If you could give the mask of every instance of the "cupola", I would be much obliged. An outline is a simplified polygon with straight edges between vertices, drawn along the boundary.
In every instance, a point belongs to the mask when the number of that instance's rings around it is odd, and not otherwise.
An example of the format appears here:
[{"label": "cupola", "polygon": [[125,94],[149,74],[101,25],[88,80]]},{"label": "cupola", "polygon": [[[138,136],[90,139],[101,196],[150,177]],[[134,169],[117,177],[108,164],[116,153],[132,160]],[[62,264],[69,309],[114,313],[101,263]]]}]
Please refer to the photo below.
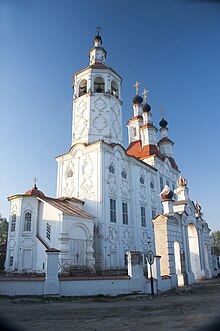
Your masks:
[{"label": "cupola", "polygon": [[25,192],[25,196],[34,196],[45,197],[44,193],[42,191],[38,190],[36,183],[37,179],[38,178],[34,177],[34,184],[33,188]]},{"label": "cupola", "polygon": [[104,65],[107,53],[105,49],[102,46],[102,37],[100,36],[100,32],[101,28],[100,26],[95,29],[97,29],[97,33],[95,37],[94,38],[94,46],[89,52],[90,61],[90,65],[96,65],[94,64]]},{"label": "cupola", "polygon": [[168,122],[164,119],[164,115],[162,112],[162,118],[159,124],[161,128],[160,127],[161,138],[158,143],[159,148],[162,155],[165,156],[169,157],[173,157],[173,153],[172,146],[174,145],[173,141],[168,138],[168,127],[167,129]]}]

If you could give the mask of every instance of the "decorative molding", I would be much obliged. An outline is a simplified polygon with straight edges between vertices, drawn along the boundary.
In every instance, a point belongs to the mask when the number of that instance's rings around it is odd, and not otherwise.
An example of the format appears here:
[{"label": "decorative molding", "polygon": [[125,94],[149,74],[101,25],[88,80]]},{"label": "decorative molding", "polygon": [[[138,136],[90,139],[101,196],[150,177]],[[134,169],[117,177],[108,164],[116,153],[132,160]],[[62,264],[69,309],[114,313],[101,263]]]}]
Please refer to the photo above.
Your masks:
[{"label": "decorative molding", "polygon": [[130,230],[131,229],[127,228],[123,230],[122,237],[122,243],[125,250],[130,250],[131,240],[131,235]]},{"label": "decorative molding", "polygon": [[98,110],[99,112],[103,112],[107,106],[106,102],[100,97],[98,97],[98,98],[94,100],[92,109],[90,109],[94,112],[96,112]]},{"label": "decorative molding", "polygon": [[116,226],[109,226],[108,233],[109,243],[110,249],[117,249],[118,245],[118,243],[119,235],[118,230]]},{"label": "decorative molding", "polygon": [[103,132],[106,127],[107,127],[108,123],[106,119],[102,116],[101,112],[99,112],[98,116],[96,116],[92,123],[92,125],[99,133]]},{"label": "decorative molding", "polygon": [[82,100],[79,104],[76,110],[76,124],[75,128],[76,132],[81,136],[88,127],[88,121],[86,117],[85,116],[85,110],[87,109],[87,105],[85,101]]},{"label": "decorative molding", "polygon": [[119,106],[116,104],[111,108],[112,120],[112,128],[116,137],[118,137],[118,136],[121,132],[121,126],[119,122],[118,118],[120,114]]},{"label": "decorative molding", "polygon": [[80,186],[81,189],[84,194],[92,193],[91,191],[93,187],[93,163],[91,158],[90,155],[86,155],[84,158],[82,168],[82,182]]},{"label": "decorative molding", "polygon": [[25,248],[31,248],[35,245],[35,241],[31,238],[26,238],[22,240],[21,239],[21,243],[20,241],[22,247]]}]

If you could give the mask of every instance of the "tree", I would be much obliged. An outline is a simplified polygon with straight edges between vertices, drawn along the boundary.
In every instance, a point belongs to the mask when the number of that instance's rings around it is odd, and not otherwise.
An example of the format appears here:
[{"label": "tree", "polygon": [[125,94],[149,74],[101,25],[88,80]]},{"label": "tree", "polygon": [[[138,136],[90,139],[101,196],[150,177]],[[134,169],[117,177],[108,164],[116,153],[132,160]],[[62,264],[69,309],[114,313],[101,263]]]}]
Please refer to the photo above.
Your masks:
[{"label": "tree", "polygon": [[5,244],[7,240],[8,230],[8,223],[5,217],[4,219],[1,215],[0,213],[0,245],[1,245]]},{"label": "tree", "polygon": [[218,230],[213,232],[212,232],[210,236],[211,238],[211,242],[213,253],[214,255],[219,256],[220,256],[220,231]]}]

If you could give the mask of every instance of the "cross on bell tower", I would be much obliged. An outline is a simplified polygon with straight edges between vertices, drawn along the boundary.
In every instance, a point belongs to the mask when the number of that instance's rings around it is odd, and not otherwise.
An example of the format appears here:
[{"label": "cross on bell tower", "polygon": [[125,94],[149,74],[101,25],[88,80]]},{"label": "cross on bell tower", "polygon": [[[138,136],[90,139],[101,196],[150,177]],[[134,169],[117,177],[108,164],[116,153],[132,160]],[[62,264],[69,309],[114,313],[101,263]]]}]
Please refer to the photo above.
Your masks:
[{"label": "cross on bell tower", "polygon": [[100,30],[102,30],[102,27],[100,26],[98,26],[96,27],[97,35],[100,35]]},{"label": "cross on bell tower", "polygon": [[36,176],[33,178],[34,188],[38,189],[37,188],[37,180],[38,180]]}]

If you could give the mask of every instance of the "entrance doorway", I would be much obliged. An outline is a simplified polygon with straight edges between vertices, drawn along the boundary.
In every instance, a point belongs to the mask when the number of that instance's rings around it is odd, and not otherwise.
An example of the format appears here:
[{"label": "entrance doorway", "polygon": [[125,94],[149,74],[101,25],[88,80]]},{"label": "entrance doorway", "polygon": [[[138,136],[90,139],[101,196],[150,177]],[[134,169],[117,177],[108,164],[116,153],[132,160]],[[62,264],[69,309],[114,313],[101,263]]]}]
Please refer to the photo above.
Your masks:
[{"label": "entrance doorway", "polygon": [[74,268],[79,268],[81,269],[86,267],[86,259],[87,239],[87,235],[85,231],[82,227],[78,226],[74,228],[74,237],[70,239],[70,247],[69,245],[70,253],[70,266]]}]

